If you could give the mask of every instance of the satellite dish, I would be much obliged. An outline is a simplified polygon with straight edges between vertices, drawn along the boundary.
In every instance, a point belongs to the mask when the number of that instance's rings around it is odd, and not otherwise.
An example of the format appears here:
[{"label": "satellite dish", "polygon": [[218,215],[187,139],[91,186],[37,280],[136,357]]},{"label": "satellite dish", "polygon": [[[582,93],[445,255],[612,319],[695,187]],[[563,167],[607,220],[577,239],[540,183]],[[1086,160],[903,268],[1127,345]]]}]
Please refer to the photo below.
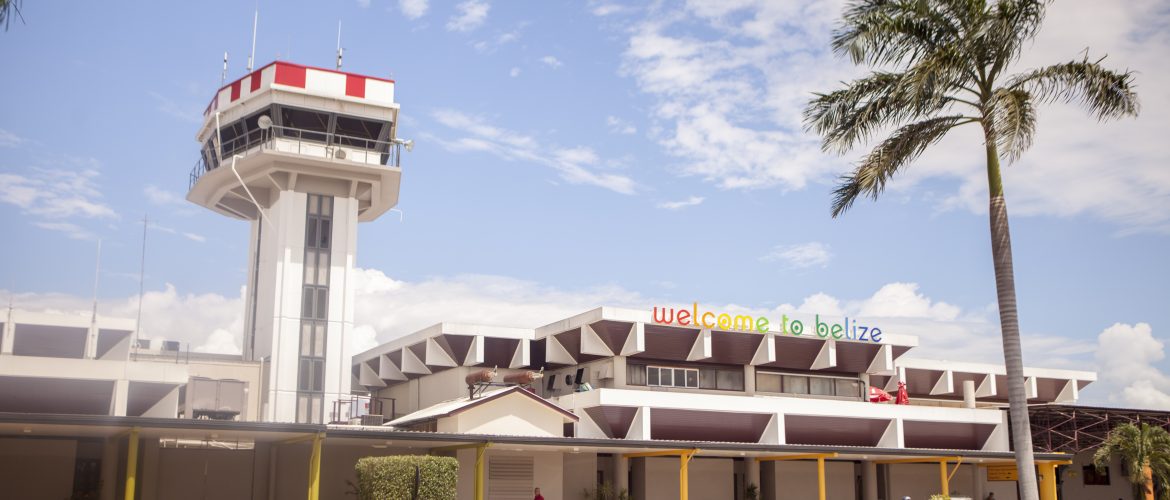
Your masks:
[{"label": "satellite dish", "polygon": [[258,127],[262,130],[268,130],[272,125],[272,119],[267,115],[261,115],[258,119]]}]

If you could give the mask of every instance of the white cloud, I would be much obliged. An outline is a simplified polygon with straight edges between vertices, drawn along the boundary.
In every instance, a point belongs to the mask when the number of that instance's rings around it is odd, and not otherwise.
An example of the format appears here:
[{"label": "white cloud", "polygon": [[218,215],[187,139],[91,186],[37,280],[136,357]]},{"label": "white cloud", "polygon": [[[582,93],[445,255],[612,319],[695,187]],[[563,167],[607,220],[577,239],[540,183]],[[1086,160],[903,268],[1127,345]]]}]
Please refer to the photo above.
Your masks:
[{"label": "white cloud", "polygon": [[75,159],[71,161],[82,164],[80,170],[30,169],[25,174],[5,173],[0,174],[0,202],[15,206],[24,214],[29,216],[35,226],[50,230],[62,232],[74,239],[89,239],[94,236],[90,231],[80,226],[77,219],[91,220],[96,219],[117,219],[116,212],[100,200],[101,194],[96,185],[96,179],[99,175],[98,170],[86,166],[92,163]]},{"label": "white cloud", "polygon": [[186,205],[186,200],[180,195],[172,191],[166,190],[153,185],[147,185],[143,191],[149,202],[156,205]]},{"label": "white cloud", "polygon": [[439,110],[433,114],[436,121],[467,136],[451,141],[440,141],[447,148],[454,151],[469,151],[486,152],[510,161],[524,161],[546,165],[559,172],[561,179],[571,183],[597,186],[622,194],[633,194],[636,190],[636,182],[625,176],[597,171],[592,167],[604,163],[593,150],[584,146],[566,147],[549,147],[541,145],[534,137],[496,127],[485,122],[482,118],[451,110]]},{"label": "white cloud", "polygon": [[366,8],[370,7],[371,3],[371,0],[357,0],[358,6],[362,8]]},{"label": "white cloud", "polygon": [[473,44],[473,48],[482,53],[493,53],[501,47],[514,42],[520,39],[520,32],[519,29],[501,33],[489,39],[479,41]]},{"label": "white cloud", "polygon": [[760,258],[765,262],[781,262],[791,268],[798,269],[827,266],[832,257],[829,246],[820,242],[810,242],[801,244],[775,246],[769,253]]},{"label": "white cloud", "polygon": [[4,129],[0,129],[0,147],[13,148],[27,142],[27,140],[11,132]]},{"label": "white cloud", "polygon": [[149,91],[148,94],[156,103],[156,110],[170,116],[189,123],[201,123],[203,119],[202,110],[197,104],[182,105],[172,99],[154,91]]},{"label": "white cloud", "polygon": [[512,67],[510,71],[509,72],[509,76],[514,78],[519,76],[521,73],[521,69],[518,67]]},{"label": "white cloud", "polygon": [[696,196],[691,196],[684,200],[664,202],[657,205],[657,208],[669,210],[679,210],[687,207],[696,206],[702,203],[705,199],[704,197]]},{"label": "white cloud", "polygon": [[201,243],[205,242],[206,238],[202,235],[186,231],[182,231],[166,226],[158,224],[158,221],[150,220],[150,229],[173,235],[181,236],[189,240]]},{"label": "white cloud", "polygon": [[559,68],[564,65],[560,60],[555,57],[551,55],[546,55],[540,59],[540,61],[550,67],[555,69]]},{"label": "white cloud", "polygon": [[428,0],[398,0],[398,7],[401,13],[406,17],[410,19],[417,19],[425,15],[429,7]]},{"label": "white cloud", "polygon": [[928,297],[918,291],[918,284],[912,283],[891,283],[884,286],[862,304],[859,310],[859,314],[867,316],[900,317],[926,318],[938,321],[953,321],[957,319],[960,313],[960,308],[944,302],[934,302]]},{"label": "white cloud", "polygon": [[1110,403],[1145,409],[1170,410],[1170,377],[1155,365],[1165,359],[1164,342],[1154,337],[1151,326],[1146,323],[1129,324],[1117,323],[1105,329],[1098,337],[1098,346],[1096,353],[1100,382],[1107,395],[1105,399]]},{"label": "white cloud", "polygon": [[625,135],[631,135],[636,133],[637,129],[635,126],[624,120],[615,116],[609,115],[606,119],[606,123],[612,133],[617,133]]},{"label": "white cloud", "polygon": [[[724,188],[760,188],[803,189],[810,183],[830,183],[866,150],[859,148],[840,158],[820,153],[818,138],[802,131],[801,111],[812,92],[831,90],[866,71],[830,54],[829,37],[840,16],[844,1],[797,0],[782,2],[746,1],[668,4],[651,9],[631,27],[622,72],[634,79],[640,91],[655,100],[650,117],[661,132],[655,137],[666,152],[677,157],[679,174],[699,177]],[[1107,67],[1138,70],[1137,83],[1142,102],[1142,117],[1098,125],[1073,105],[1040,106],[1037,142],[1018,164],[1004,170],[1009,202],[1014,215],[1091,216],[1117,224],[1124,231],[1170,231],[1170,171],[1164,167],[1170,159],[1170,142],[1162,140],[1162,123],[1170,112],[1170,94],[1156,90],[1170,86],[1170,68],[1161,59],[1170,49],[1170,14],[1159,0],[1124,2],[1069,0],[1050,4],[1044,29],[1017,66],[1026,68],[1078,59],[1087,45],[1093,58],[1108,53]],[[889,185],[893,191],[919,190],[922,179],[947,178],[940,192],[920,193],[926,200],[938,200],[939,208],[986,212],[987,200],[981,136],[974,127],[940,144]]]},{"label": "white cloud", "polygon": [[628,7],[622,5],[611,3],[603,3],[594,7],[591,12],[597,16],[602,16],[602,17],[626,12],[630,10]]},{"label": "white cloud", "polygon": [[445,27],[450,31],[468,32],[475,29],[482,25],[486,19],[491,6],[486,1],[480,0],[468,0],[456,5],[457,15],[451,17]]}]

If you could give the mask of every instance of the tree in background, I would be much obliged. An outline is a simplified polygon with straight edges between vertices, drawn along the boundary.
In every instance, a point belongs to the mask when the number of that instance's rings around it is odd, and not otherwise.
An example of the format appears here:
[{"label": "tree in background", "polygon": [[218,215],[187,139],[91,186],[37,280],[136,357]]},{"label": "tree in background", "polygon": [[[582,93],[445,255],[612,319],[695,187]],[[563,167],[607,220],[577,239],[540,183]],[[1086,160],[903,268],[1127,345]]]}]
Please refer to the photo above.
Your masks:
[{"label": "tree in background", "polygon": [[[1134,498],[1154,499],[1155,489],[1155,481],[1163,485],[1170,483],[1170,434],[1163,428],[1143,423],[1139,426],[1127,422],[1111,430],[1106,439],[1094,454],[1093,462],[1099,472],[1103,472],[1115,456],[1119,459],[1124,470],[1128,471],[1127,480],[1134,486]],[[1170,493],[1163,491],[1161,500],[1170,499]]]},{"label": "tree in background", "polygon": [[805,110],[806,127],[822,136],[824,151],[842,154],[891,129],[890,133],[856,164],[854,171],[842,177],[834,193],[832,216],[839,217],[861,197],[878,198],[889,180],[957,126],[978,125],[983,131],[988,181],[991,243],[1008,386],[1012,434],[1023,500],[1037,500],[1038,494],[1026,400],[1008,217],[1000,171],[1001,156],[1009,162],[1016,161],[1033,142],[1037,105],[1058,102],[1077,103],[1099,120],[1137,115],[1139,107],[1131,71],[1117,72],[1102,67],[1101,60],[1082,59],[1012,74],[1006,72],[1041,28],[1047,2],[1036,0],[855,0],[846,7],[841,24],[833,34],[832,47],[837,54],[850,56],[852,63],[876,68],[872,73],[828,94],[816,94]]},{"label": "tree in background", "polygon": [[22,0],[0,0],[0,24],[4,25],[5,30],[8,29],[12,14],[15,14],[23,23],[23,18],[21,14],[20,5]]}]

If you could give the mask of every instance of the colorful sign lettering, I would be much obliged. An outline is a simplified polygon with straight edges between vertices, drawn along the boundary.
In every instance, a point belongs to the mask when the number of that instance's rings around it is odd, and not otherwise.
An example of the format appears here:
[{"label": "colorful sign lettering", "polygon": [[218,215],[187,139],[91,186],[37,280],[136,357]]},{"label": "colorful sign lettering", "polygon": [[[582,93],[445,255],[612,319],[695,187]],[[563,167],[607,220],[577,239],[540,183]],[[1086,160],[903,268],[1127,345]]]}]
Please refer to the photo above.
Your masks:
[{"label": "colorful sign lettering", "polygon": [[[725,331],[735,331],[752,332],[763,334],[774,331],[778,334],[797,336],[814,335],[822,339],[848,340],[866,342],[881,343],[883,333],[880,328],[861,324],[858,320],[845,317],[842,322],[822,321],[821,315],[815,315],[812,322],[807,328],[803,321],[782,315],[778,323],[771,322],[767,317],[742,314],[733,314],[702,310],[696,302],[689,308],[653,307],[652,312],[652,321],[657,324],[687,326]],[[771,329],[775,323],[776,330]]]}]

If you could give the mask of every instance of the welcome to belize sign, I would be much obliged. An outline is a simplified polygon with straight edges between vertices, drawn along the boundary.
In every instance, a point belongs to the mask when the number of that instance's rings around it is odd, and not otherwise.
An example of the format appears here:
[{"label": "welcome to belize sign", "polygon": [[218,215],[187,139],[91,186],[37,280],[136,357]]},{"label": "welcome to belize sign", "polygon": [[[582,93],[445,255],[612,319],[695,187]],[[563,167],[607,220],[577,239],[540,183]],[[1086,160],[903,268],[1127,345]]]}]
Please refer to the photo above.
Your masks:
[{"label": "welcome to belize sign", "polygon": [[[696,301],[690,309],[682,308],[652,307],[652,319],[655,324],[686,326],[727,331],[740,331],[764,334],[771,332],[784,335],[801,336],[806,334],[805,323],[782,314],[778,330],[771,330],[773,322],[763,316],[755,316],[702,310]],[[814,316],[811,335],[826,339],[847,340],[877,343],[882,342],[882,332],[880,328],[861,324],[855,319],[844,317],[843,322],[834,322],[822,321],[819,314]]]}]

